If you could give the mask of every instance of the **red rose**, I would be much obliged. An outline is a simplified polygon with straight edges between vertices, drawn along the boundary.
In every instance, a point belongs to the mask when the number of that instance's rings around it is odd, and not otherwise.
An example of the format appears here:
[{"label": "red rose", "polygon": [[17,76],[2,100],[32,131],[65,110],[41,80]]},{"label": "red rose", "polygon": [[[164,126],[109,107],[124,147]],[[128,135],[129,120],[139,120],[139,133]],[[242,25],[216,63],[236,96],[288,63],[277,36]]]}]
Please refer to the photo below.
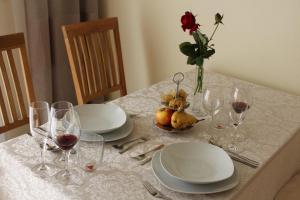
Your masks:
[{"label": "red rose", "polygon": [[198,24],[196,24],[196,20],[194,15],[190,12],[187,11],[181,18],[182,27],[185,32],[187,28],[188,29],[190,30],[190,34],[192,34],[192,32],[196,31],[200,25]]}]

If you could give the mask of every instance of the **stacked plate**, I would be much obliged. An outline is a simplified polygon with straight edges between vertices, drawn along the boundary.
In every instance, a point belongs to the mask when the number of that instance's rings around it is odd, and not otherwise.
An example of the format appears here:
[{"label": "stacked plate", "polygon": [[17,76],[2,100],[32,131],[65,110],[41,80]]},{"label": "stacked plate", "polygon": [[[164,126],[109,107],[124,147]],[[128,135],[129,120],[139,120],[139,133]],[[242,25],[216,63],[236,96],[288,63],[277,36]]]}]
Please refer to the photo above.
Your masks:
[{"label": "stacked plate", "polygon": [[215,193],[225,191],[237,186],[239,182],[236,170],[231,159],[223,149],[206,143],[198,142],[190,142],[186,143],[178,143],[167,146],[162,151],[158,152],[153,156],[152,163],[152,169],[157,179],[166,187],[173,191],[192,194],[204,194]]},{"label": "stacked plate", "polygon": [[126,137],[132,132],[134,125],[133,120],[127,116],[123,109],[116,105],[112,103],[106,104],[85,104],[75,107],[80,119],[81,125],[82,130],[80,139],[84,141],[93,141],[93,137],[90,136],[94,133],[101,134],[106,142],[118,140]]}]

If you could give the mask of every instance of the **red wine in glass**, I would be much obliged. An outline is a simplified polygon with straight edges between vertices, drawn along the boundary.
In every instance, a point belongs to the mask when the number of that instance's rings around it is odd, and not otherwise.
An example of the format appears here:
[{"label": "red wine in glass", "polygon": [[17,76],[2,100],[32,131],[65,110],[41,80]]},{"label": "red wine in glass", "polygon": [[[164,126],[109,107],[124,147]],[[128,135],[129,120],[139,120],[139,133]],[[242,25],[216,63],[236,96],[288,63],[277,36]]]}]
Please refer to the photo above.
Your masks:
[{"label": "red wine in glass", "polygon": [[72,149],[75,144],[77,143],[78,139],[75,135],[71,134],[65,134],[61,135],[58,135],[56,139],[56,144],[63,150],[68,150]]},{"label": "red wine in glass", "polygon": [[240,102],[236,101],[238,102],[234,102],[233,101],[232,106],[235,112],[239,114],[245,111],[251,107],[246,103],[244,102]]}]

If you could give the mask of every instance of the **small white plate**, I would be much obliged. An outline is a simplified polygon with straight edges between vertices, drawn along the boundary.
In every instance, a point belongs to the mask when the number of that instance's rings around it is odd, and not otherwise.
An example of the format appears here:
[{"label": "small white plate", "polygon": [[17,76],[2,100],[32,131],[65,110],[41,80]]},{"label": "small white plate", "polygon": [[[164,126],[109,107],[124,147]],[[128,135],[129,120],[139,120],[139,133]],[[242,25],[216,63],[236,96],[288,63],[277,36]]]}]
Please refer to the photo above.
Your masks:
[{"label": "small white plate", "polygon": [[229,190],[237,186],[239,183],[238,175],[236,169],[234,172],[232,176],[226,180],[215,183],[207,184],[194,184],[181,181],[169,175],[164,169],[161,164],[160,159],[161,152],[159,151],[154,154],[154,155],[152,159],[152,167],[154,174],[159,181],[163,185],[167,188],[174,191],[182,193],[193,194],[207,194],[220,192]]},{"label": "small white plate", "polygon": [[126,114],[122,108],[121,108],[117,105],[110,103],[106,104],[85,104],[75,107],[75,109],[77,112],[79,116],[81,124],[82,132],[87,133],[104,133],[112,131],[124,125],[126,121]]},{"label": "small white plate", "polygon": [[234,166],[232,160],[224,150],[216,146],[209,144],[201,142],[186,142],[184,143],[178,143],[172,144],[164,148],[161,153],[161,163],[167,173],[177,179],[183,181],[191,183],[203,184],[212,183],[224,180],[232,176],[234,170]]},{"label": "small white plate", "polygon": [[[129,117],[127,117],[127,120],[125,124],[121,127],[113,131],[105,133],[106,134],[101,134],[103,137],[105,142],[109,142],[118,140],[126,137],[131,134],[134,128],[134,120]],[[90,136],[93,134],[89,133],[86,133],[82,132],[80,138],[80,140],[85,141],[95,141],[93,137]]]}]

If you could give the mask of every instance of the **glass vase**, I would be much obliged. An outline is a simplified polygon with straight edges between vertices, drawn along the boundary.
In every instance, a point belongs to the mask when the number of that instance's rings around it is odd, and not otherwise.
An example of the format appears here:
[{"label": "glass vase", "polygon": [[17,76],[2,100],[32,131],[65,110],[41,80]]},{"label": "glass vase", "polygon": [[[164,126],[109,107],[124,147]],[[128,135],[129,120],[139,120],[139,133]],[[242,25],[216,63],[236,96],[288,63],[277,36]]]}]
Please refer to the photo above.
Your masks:
[{"label": "glass vase", "polygon": [[194,81],[194,88],[192,100],[192,111],[196,117],[197,116],[198,118],[205,117],[207,114],[203,107],[203,80],[204,70],[203,66],[196,66],[195,76]]}]

